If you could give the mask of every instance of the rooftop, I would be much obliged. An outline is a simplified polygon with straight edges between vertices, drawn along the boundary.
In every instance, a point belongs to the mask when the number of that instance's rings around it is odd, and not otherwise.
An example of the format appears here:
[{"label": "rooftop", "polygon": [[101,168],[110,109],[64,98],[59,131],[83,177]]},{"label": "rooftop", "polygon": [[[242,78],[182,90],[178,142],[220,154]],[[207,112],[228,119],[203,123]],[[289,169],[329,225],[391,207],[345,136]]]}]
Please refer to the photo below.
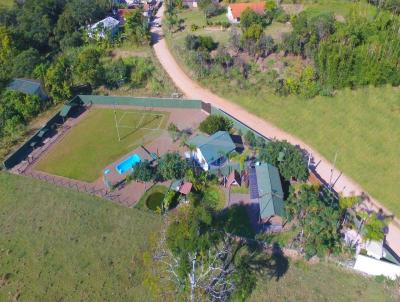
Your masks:
[{"label": "rooftop", "polygon": [[223,156],[235,150],[236,146],[233,141],[228,131],[219,131],[210,136],[199,135],[190,140],[189,143],[195,145],[200,149],[203,156],[207,163],[211,163],[217,160]]},{"label": "rooftop", "polygon": [[229,5],[230,8],[232,12],[233,17],[236,18],[240,18],[242,12],[248,8],[249,8],[258,14],[262,15],[263,13],[264,15],[265,7],[265,3],[263,2],[256,2],[252,3],[234,3]]},{"label": "rooftop", "polygon": [[280,178],[278,169],[274,166],[267,163],[263,163],[252,168],[250,172],[250,185],[251,199],[258,199],[259,204],[260,208],[260,215],[262,219],[264,219],[274,215],[284,216],[284,209],[283,192]]},{"label": "rooftop", "polygon": [[36,80],[19,78],[15,79],[9,84],[8,89],[18,91],[27,94],[34,94],[39,95],[40,93],[41,88],[41,84],[40,82]]}]

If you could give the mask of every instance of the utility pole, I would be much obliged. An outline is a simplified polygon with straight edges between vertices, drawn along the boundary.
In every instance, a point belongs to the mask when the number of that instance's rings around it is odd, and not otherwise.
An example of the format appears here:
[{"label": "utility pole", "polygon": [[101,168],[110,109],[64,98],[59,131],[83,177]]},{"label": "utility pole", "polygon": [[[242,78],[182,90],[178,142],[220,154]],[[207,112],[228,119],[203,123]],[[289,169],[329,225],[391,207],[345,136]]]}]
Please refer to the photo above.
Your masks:
[{"label": "utility pole", "polygon": [[331,170],[330,180],[329,183],[329,187],[332,188],[332,182],[333,172],[335,168],[337,156],[337,152],[336,150],[333,164],[333,168]]},{"label": "utility pole", "polygon": [[118,141],[121,141],[120,136],[118,125],[116,113],[115,102],[113,107],[114,111],[114,116],[115,124],[117,132],[118,137]]}]

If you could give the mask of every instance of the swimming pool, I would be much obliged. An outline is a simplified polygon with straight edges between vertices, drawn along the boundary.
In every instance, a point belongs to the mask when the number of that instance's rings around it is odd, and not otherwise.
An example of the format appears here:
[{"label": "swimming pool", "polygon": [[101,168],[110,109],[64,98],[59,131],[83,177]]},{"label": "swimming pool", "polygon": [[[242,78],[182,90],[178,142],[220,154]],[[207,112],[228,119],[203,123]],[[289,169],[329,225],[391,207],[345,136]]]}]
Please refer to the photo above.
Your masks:
[{"label": "swimming pool", "polygon": [[123,174],[132,168],[142,160],[138,154],[133,154],[133,155],[126,159],[120,163],[115,167],[117,172],[120,174]]}]

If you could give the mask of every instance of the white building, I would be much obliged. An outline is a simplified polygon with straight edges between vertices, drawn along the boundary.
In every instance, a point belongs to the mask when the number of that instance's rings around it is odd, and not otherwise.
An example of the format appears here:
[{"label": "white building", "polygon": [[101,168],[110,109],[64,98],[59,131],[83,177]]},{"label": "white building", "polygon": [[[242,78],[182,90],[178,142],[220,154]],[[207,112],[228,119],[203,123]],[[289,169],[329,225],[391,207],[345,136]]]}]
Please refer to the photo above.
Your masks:
[{"label": "white building", "polygon": [[119,27],[120,23],[119,21],[112,17],[106,17],[106,18],[90,26],[88,32],[88,36],[91,38],[103,39],[104,38],[109,34],[113,36],[119,31]]}]

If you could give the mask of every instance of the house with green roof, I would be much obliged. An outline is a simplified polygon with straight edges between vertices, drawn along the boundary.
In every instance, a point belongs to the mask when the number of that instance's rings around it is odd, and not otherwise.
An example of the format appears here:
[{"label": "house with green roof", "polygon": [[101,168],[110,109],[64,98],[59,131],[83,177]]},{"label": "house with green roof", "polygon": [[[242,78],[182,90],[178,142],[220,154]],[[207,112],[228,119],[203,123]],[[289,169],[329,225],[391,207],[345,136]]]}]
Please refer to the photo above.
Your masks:
[{"label": "house with green roof", "polygon": [[227,155],[236,149],[236,146],[231,137],[228,131],[219,131],[210,136],[199,135],[190,140],[188,144],[196,146],[196,150],[193,155],[195,160],[199,163],[203,170],[207,171],[219,168],[226,160]]},{"label": "house with green roof", "polygon": [[252,203],[257,203],[259,206],[259,216],[261,224],[267,224],[276,229],[282,228],[283,218],[285,216],[283,191],[280,177],[278,169],[273,165],[266,163],[262,163],[256,165],[250,169],[249,174],[250,198]]},{"label": "house with green roof", "polygon": [[7,88],[8,90],[12,90],[24,93],[24,94],[35,95],[39,97],[43,100],[46,100],[48,97],[41,85],[40,81],[29,79],[28,79],[19,78],[15,79],[9,84]]}]

